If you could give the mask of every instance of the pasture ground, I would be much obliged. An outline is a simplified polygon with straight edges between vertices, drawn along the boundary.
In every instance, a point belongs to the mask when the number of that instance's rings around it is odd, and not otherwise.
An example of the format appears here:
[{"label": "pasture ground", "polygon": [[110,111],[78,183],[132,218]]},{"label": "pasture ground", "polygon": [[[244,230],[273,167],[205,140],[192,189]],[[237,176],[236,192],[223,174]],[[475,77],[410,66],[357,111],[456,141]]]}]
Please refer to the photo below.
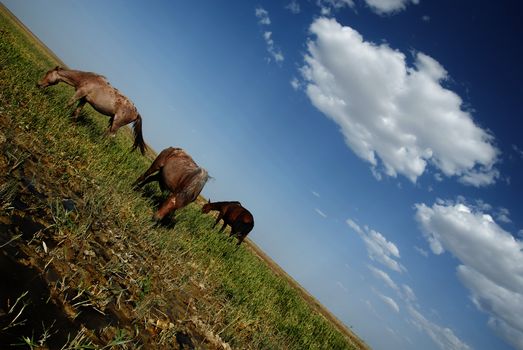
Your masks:
[{"label": "pasture ground", "polygon": [[200,213],[200,203],[194,203],[177,213],[175,225],[155,227],[150,218],[162,195],[150,184],[143,193],[132,192],[130,184],[150,165],[150,159],[129,151],[131,144],[129,129],[120,131],[114,140],[103,137],[107,119],[86,106],[77,122],[68,118],[72,111],[64,106],[73,89],[61,85],[45,90],[37,90],[35,83],[45,71],[61,62],[0,5],[0,348],[59,349],[229,349],[367,349],[364,344],[287,275],[250,241],[236,250],[235,241],[211,228],[214,218]]}]

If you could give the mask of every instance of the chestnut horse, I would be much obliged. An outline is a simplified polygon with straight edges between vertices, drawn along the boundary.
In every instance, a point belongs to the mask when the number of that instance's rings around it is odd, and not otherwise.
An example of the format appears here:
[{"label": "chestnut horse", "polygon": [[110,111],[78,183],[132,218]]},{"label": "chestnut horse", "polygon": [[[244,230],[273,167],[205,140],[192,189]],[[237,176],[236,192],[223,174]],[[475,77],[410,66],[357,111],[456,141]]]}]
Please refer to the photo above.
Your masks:
[{"label": "chestnut horse", "polygon": [[158,181],[162,191],[166,189],[172,192],[160,206],[154,217],[155,220],[160,221],[170,212],[184,207],[195,200],[203,188],[209,177],[206,170],[198,166],[190,156],[182,148],[177,148],[169,147],[160,153],[146,172],[133,183],[134,188],[141,188],[146,184],[153,181]]},{"label": "chestnut horse", "polygon": [[68,107],[72,106],[78,100],[78,104],[71,117],[76,118],[87,101],[94,109],[100,113],[110,117],[108,134],[114,136],[116,132],[120,127],[133,122],[134,140],[133,151],[138,147],[143,155],[145,152],[145,144],[142,133],[142,119],[133,103],[117,89],[111,86],[105,77],[94,73],[64,69],[57,66],[53,69],[49,70],[41,80],[37,84],[38,87],[43,88],[63,82],[74,87],[76,91],[70,99],[68,103]]},{"label": "chestnut horse", "polygon": [[253,215],[237,201],[221,202],[217,202],[211,203],[210,200],[202,208],[202,213],[207,213],[212,210],[220,211],[219,212],[218,216],[213,226],[213,229],[219,221],[223,218],[223,224],[220,230],[221,233],[228,224],[231,228],[230,236],[235,236],[238,240],[237,245],[240,245],[248,234],[254,227],[254,222]]}]

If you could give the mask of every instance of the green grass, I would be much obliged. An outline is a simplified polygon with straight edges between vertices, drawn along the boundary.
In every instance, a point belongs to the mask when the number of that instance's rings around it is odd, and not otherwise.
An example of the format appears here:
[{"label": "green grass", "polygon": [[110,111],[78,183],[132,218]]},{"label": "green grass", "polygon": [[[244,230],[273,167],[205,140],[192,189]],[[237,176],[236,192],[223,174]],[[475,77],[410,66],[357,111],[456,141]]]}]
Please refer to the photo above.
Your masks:
[{"label": "green grass", "polygon": [[[40,91],[34,85],[44,72],[58,64],[4,14],[0,11],[0,118],[8,118],[12,127],[0,131],[15,143],[7,146],[9,167],[13,169],[30,159],[40,163],[45,172],[41,178],[53,179],[51,184],[43,185],[50,194],[42,205],[49,207],[54,222],[49,228],[55,236],[70,240],[87,251],[94,249],[93,235],[100,232],[118,239],[127,246],[120,259],[114,259],[99,268],[105,282],[95,286],[89,284],[88,278],[79,279],[75,276],[68,276],[56,286],[63,295],[73,289],[89,298],[89,304],[102,309],[111,302],[130,305],[136,327],[145,319],[157,316],[157,309],[168,315],[177,315],[179,320],[169,319],[178,326],[183,316],[220,338],[234,348],[276,349],[351,349],[356,347],[318,312],[314,311],[286,279],[274,274],[267,265],[243,246],[236,250],[235,242],[211,228],[214,218],[201,214],[199,205],[193,203],[177,213],[175,228],[154,227],[151,218],[155,204],[149,199],[131,190],[131,183],[150,165],[150,160],[130,151],[131,143],[128,132],[119,132],[115,140],[103,137],[108,120],[86,106],[79,122],[72,122],[69,116],[73,110],[64,106],[72,92],[70,87],[59,85]],[[184,291],[190,296],[185,315],[168,311],[175,294]],[[64,194],[57,190],[78,197],[78,213],[65,212],[60,202]],[[118,330],[113,339],[114,345],[123,346],[132,339],[130,330]],[[9,182],[0,183],[0,190],[12,197],[13,187]],[[164,329],[158,338],[158,349],[171,333]],[[131,304],[124,295],[139,295]],[[81,332],[75,339],[87,340],[89,336]],[[55,262],[64,257],[54,252]],[[0,211],[8,205],[0,203]],[[149,185],[148,191],[157,191]]]}]

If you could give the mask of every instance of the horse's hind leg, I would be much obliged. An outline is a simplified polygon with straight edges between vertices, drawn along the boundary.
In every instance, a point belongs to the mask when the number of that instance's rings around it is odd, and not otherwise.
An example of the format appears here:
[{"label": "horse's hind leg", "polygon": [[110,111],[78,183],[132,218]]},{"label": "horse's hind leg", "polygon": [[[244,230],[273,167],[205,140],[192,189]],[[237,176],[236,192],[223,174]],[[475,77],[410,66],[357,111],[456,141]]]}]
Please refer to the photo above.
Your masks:
[{"label": "horse's hind leg", "polygon": [[116,132],[120,127],[122,125],[119,125],[120,117],[117,112],[116,114],[110,117],[108,131],[107,129],[106,135],[108,136],[115,137],[116,133]]},{"label": "horse's hind leg", "polygon": [[242,243],[245,238],[246,238],[247,234],[243,234],[239,233],[237,236],[238,240],[237,246],[238,246]]},{"label": "horse's hind leg", "polygon": [[172,194],[168,196],[168,197],[160,206],[158,210],[155,214],[154,216],[154,220],[159,221],[163,221],[164,218],[171,212],[175,210],[179,207],[178,201],[176,197],[176,194]]},{"label": "horse's hind leg", "polygon": [[160,173],[160,172],[154,175],[153,174],[161,169],[163,165],[155,164],[155,162],[153,162],[153,163],[148,170],[135,181],[132,185],[132,187],[140,188],[144,186],[144,185],[153,181],[157,181],[161,182]]},{"label": "horse's hind leg", "polygon": [[[160,171],[165,164],[166,154],[162,151],[159,156],[155,159],[151,165],[144,174],[139,177],[132,185],[134,187],[142,187],[146,184],[153,181],[158,180],[162,186],[162,182],[160,176]],[[150,176],[153,174],[158,171],[159,172],[156,176]]]},{"label": "horse's hind leg", "polygon": [[142,181],[138,184],[134,185],[138,188],[140,188],[151,182],[157,181],[160,183],[160,187],[163,192],[164,188],[161,177],[161,173],[159,171],[158,173],[148,176]]}]

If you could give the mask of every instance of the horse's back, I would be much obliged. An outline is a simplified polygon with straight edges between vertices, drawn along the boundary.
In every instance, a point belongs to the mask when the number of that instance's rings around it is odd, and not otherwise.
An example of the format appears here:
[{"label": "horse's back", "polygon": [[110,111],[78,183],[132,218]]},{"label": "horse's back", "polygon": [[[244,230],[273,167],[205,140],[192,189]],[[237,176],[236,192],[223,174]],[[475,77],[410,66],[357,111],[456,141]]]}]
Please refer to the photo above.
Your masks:
[{"label": "horse's back", "polygon": [[189,154],[186,153],[183,149],[177,148],[170,148],[165,154],[166,158],[165,163],[162,169],[162,175],[164,183],[171,192],[179,192],[188,190],[191,192],[191,196],[197,192],[199,193],[208,179],[208,175],[206,170],[198,166]]},{"label": "horse's back", "polygon": [[253,223],[254,221],[253,216],[250,212],[250,211],[243,207],[241,204],[237,203],[233,203],[232,205],[231,203],[230,215],[229,215],[232,222],[241,222],[246,224]]}]

